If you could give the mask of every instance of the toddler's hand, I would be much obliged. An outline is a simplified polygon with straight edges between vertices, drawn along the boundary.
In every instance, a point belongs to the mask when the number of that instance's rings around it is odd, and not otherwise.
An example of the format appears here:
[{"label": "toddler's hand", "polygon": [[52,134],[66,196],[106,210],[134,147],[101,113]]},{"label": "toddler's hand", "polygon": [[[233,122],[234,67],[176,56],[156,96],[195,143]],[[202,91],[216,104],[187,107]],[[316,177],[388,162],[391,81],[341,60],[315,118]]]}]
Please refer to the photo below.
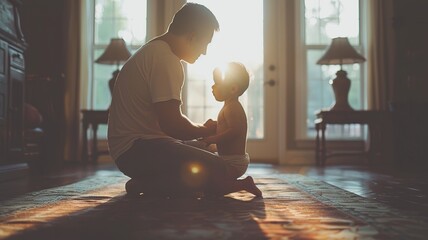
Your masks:
[{"label": "toddler's hand", "polygon": [[211,144],[214,144],[215,142],[215,138],[212,136],[207,136],[209,137],[204,137],[199,140],[205,143],[206,143],[207,146]]}]

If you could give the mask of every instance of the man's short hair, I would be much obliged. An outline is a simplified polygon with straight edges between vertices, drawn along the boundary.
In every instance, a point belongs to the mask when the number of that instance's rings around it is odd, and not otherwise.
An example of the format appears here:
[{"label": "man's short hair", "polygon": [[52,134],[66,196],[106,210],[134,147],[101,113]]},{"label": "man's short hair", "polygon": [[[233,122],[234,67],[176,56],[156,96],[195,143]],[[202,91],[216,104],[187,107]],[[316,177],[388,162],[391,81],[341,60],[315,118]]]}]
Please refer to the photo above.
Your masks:
[{"label": "man's short hair", "polygon": [[219,31],[219,24],[216,18],[212,12],[206,7],[200,4],[194,3],[187,3],[178,11],[177,11],[173,18],[173,19],[168,28],[168,32],[175,34],[180,35],[196,31],[199,33],[205,31]]}]

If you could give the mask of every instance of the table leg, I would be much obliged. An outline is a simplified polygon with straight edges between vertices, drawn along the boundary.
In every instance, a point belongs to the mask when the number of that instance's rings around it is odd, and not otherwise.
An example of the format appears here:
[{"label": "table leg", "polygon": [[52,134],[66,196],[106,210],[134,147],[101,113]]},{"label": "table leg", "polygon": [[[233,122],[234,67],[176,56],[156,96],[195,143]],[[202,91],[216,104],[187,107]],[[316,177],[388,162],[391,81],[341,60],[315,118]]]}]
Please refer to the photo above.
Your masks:
[{"label": "table leg", "polygon": [[93,132],[93,138],[92,155],[92,160],[94,163],[97,162],[98,155],[97,140],[97,134],[98,124],[92,124]]},{"label": "table leg", "polygon": [[84,119],[83,121],[82,127],[83,131],[83,138],[82,155],[82,161],[87,162],[88,160],[88,145],[87,132],[89,125]]},{"label": "table leg", "polygon": [[377,124],[377,122],[372,122],[368,124],[368,150],[367,148],[368,160],[369,162],[373,163],[376,159],[377,154],[379,154],[380,138],[380,124]]},{"label": "table leg", "polygon": [[325,136],[326,124],[322,123],[321,124],[321,165],[324,166],[325,166],[326,158],[326,141]]},{"label": "table leg", "polygon": [[320,128],[320,123],[316,123],[315,125],[316,131],[316,147],[315,151],[316,159],[316,165],[319,166],[321,165],[320,152],[320,138],[319,134]]}]

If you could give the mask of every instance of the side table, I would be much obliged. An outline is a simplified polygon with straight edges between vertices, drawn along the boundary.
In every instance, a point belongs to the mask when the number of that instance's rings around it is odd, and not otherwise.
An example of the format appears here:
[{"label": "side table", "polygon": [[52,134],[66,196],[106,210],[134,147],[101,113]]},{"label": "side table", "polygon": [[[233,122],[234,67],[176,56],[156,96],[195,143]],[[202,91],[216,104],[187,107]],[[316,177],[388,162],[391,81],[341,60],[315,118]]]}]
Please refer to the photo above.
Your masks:
[{"label": "side table", "polygon": [[[320,111],[316,113],[317,119],[315,120],[316,136],[316,164],[319,166],[324,166],[327,158],[333,156],[341,154],[354,154],[357,152],[327,153],[325,131],[328,124],[367,124],[369,131],[369,147],[367,152],[359,152],[358,154],[364,153],[367,154],[369,159],[373,158],[377,154],[382,154],[384,147],[380,146],[382,142],[386,137],[391,125],[390,113],[385,111],[360,110],[356,111]],[[390,147],[387,143],[385,146]]]}]

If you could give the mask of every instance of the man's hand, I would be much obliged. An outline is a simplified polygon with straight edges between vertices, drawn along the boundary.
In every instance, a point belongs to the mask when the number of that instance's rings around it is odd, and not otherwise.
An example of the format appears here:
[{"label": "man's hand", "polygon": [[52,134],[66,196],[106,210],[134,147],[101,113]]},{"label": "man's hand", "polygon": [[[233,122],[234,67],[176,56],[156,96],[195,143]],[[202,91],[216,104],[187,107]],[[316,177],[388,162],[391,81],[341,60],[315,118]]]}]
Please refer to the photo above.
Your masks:
[{"label": "man's hand", "polygon": [[160,127],[166,134],[174,138],[184,140],[188,140],[197,138],[205,136],[213,135],[216,130],[216,122],[212,120],[208,120],[204,125],[200,124],[196,124],[189,120],[186,116],[182,114],[180,108],[181,102],[177,100],[173,99],[168,101],[158,102],[153,104],[154,111],[155,111],[158,117]]},{"label": "man's hand", "polygon": [[213,119],[208,119],[204,124],[205,128],[206,126],[208,130],[209,128],[210,135],[214,135],[216,133],[217,125],[217,121],[211,120]]}]

